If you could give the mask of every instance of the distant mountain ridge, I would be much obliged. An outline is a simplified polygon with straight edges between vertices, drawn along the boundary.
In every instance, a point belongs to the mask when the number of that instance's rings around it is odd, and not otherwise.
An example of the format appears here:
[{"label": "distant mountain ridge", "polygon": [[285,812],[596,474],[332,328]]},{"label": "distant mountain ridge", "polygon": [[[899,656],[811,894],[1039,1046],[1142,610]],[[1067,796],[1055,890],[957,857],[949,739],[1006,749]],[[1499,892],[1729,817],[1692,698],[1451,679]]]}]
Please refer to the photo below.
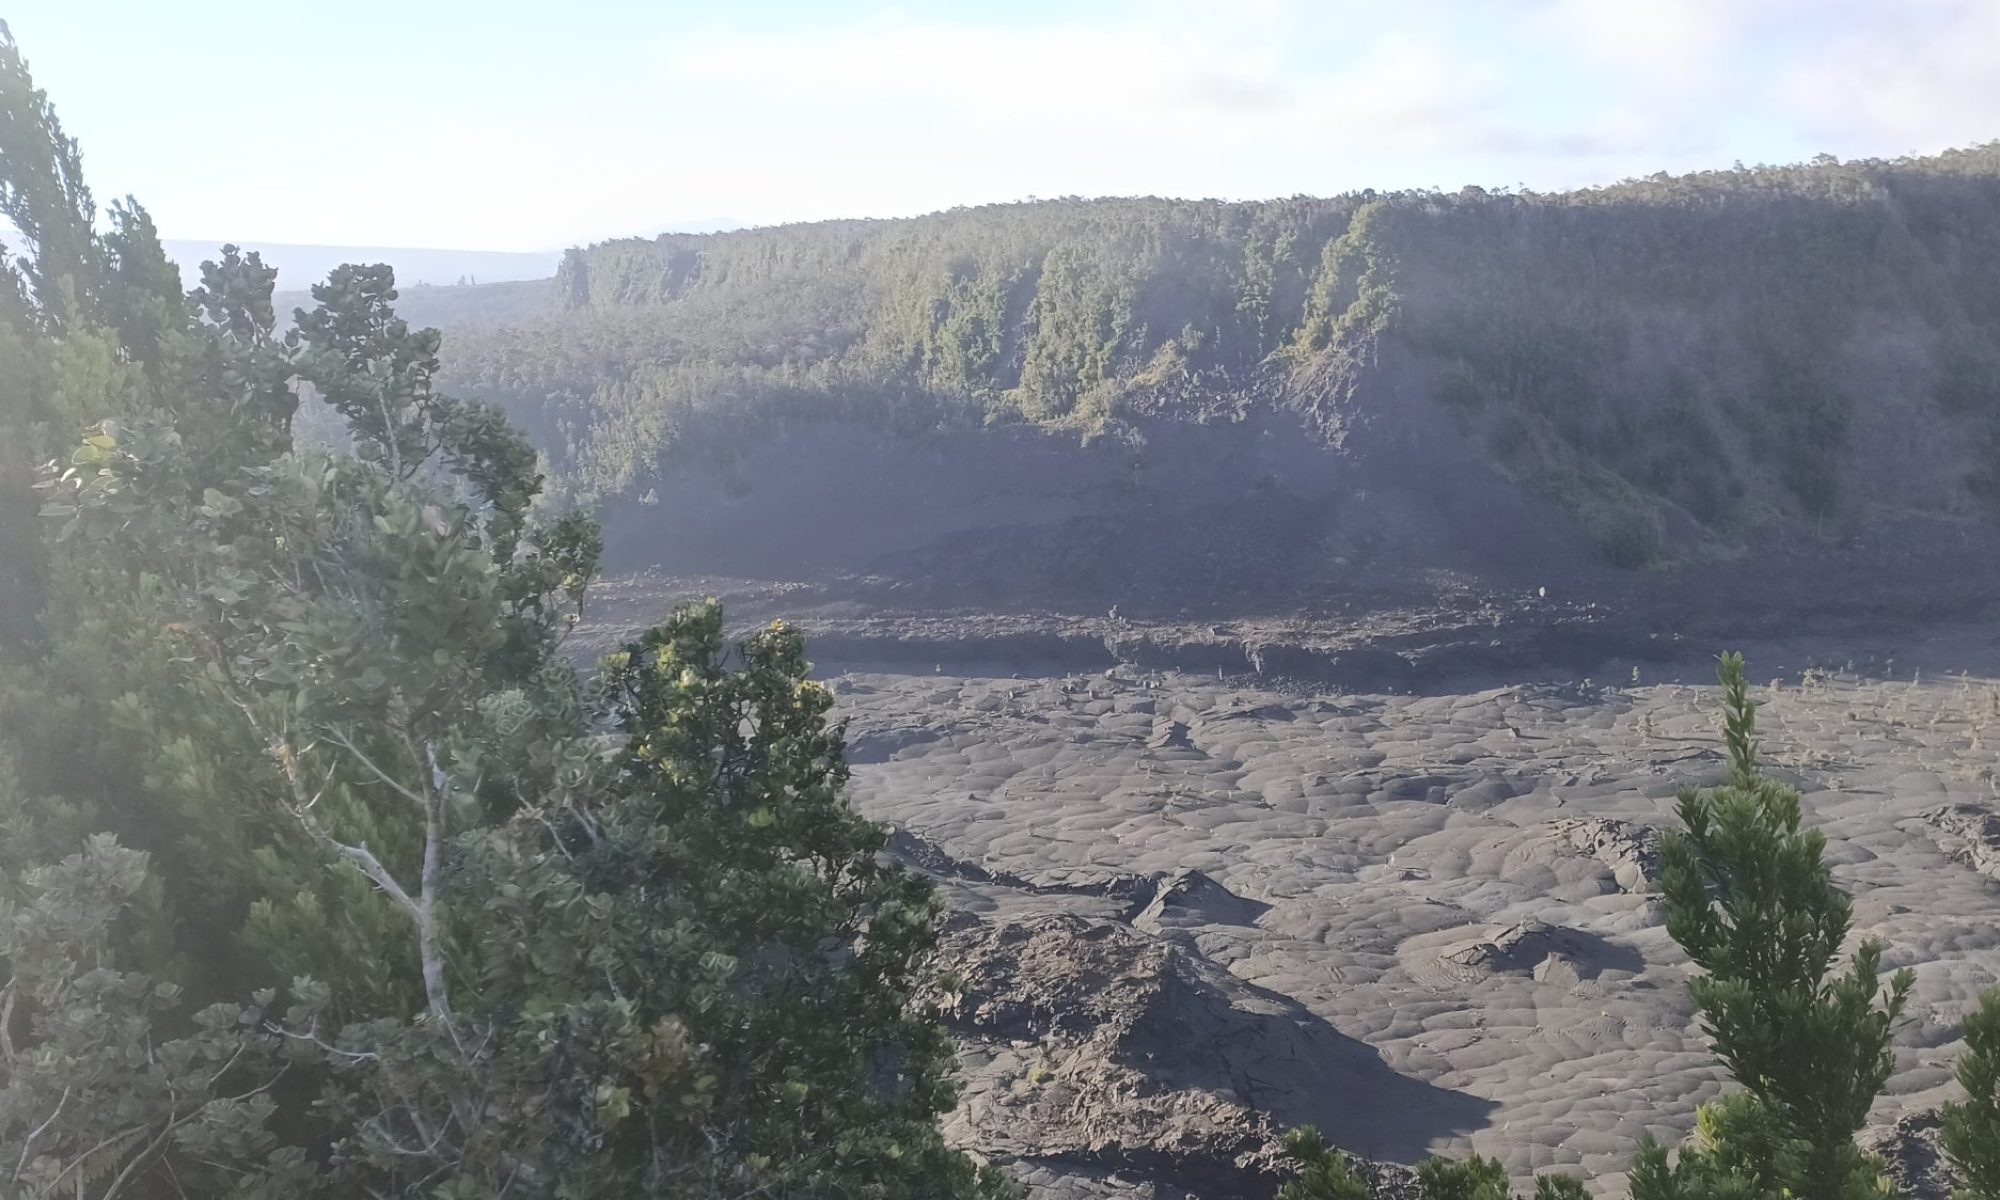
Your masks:
[{"label": "distant mountain ridge", "polygon": [[[282,291],[304,291],[335,267],[347,263],[387,263],[394,268],[400,285],[513,282],[553,277],[562,256],[561,251],[517,252],[415,248],[336,246],[237,241],[242,250],[260,252],[266,264],[279,268],[277,287]],[[200,263],[217,257],[222,241],[168,239],[163,242],[168,255],[179,265],[185,286],[191,287],[199,282]]]}]

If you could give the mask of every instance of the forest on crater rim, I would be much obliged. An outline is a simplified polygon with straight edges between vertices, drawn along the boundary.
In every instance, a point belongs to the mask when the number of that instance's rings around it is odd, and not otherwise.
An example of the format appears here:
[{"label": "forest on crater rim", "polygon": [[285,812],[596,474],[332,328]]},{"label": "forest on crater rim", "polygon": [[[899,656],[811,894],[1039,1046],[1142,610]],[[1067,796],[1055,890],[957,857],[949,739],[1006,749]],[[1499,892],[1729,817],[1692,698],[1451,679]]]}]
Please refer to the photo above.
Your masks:
[{"label": "forest on crater rim", "polygon": [[445,380],[460,393],[500,405],[544,447],[561,494],[582,503],[641,496],[681,462],[728,460],[782,430],[833,420],[908,434],[1013,423],[1143,445],[1150,422],[1231,420],[1258,408],[1296,412],[1311,433],[1338,444],[1375,419],[1396,420],[1383,394],[1412,387],[1448,411],[1478,453],[1518,485],[1562,503],[1607,561],[1637,567],[1691,546],[1727,544],[1774,522],[1824,528],[1876,504],[1964,519],[2000,513],[2000,266],[2000,142],[1930,157],[1718,170],[1570,192],[1372,192],[1242,203],[1156,199],[1044,200],[961,209],[911,219],[832,221],[722,233],[616,240],[569,252],[553,282],[410,289],[403,304],[414,320],[446,326]]}]

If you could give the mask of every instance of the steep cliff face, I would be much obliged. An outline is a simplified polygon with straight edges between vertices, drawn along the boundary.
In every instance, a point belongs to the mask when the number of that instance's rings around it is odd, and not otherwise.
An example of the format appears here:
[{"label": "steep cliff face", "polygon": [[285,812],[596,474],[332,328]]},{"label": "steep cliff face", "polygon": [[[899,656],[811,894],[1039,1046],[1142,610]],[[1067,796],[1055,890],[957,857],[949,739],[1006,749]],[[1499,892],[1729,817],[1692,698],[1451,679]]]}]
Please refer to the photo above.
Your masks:
[{"label": "steep cliff face", "polygon": [[611,562],[620,569],[664,564],[674,571],[759,579],[820,579],[844,573],[912,582],[928,600],[1092,612],[1120,603],[1129,611],[1173,611],[1175,600],[1223,603],[1361,590],[1425,589],[1438,576],[1517,587],[1598,569],[1558,505],[1523,490],[1469,455],[1418,462],[1385,454],[1358,456],[1326,445],[1285,415],[1264,414],[1205,427],[1153,421],[1139,426],[1144,440],[1079,443],[1075,437],[1028,428],[944,432],[911,439],[843,425],[782,434],[758,445],[722,472],[682,471],[657,484],[644,504],[621,500],[611,507]]},{"label": "steep cliff face", "polygon": [[1966,516],[1990,508],[1994,422],[2000,415],[2000,303],[1993,250],[1967,234],[2000,221],[2000,190],[1987,170],[1996,157],[1991,152],[1869,172],[1833,166],[1634,185],[1627,196],[1586,194],[1547,204],[1470,203],[1388,210],[1399,306],[1390,333],[1434,373],[1430,394],[1456,412],[1497,463],[1565,500],[1614,559],[1642,561],[1672,541],[1676,519],[1725,537],[1774,520],[1840,523],[1886,507]]},{"label": "steep cliff face", "polygon": [[[1102,565],[1102,544],[1175,544],[1160,531],[1232,511],[1327,568],[1391,545],[1383,569],[1556,570],[1582,557],[1623,569],[1710,558],[1774,536],[1835,537],[1912,515],[1953,528],[1990,523],[2000,486],[2000,145],[1925,159],[1724,171],[1567,194],[1411,193],[1232,204],[1157,200],[1057,201],[961,210],[912,220],[843,222],[605,244],[570,253],[535,320],[463,322],[446,341],[451,383],[503,405],[537,433],[568,496],[613,505],[628,550],[682,552],[703,538],[786,539],[785,515],[870,528],[859,541],[813,537],[854,571],[974,529],[995,546],[1020,533]],[[1247,557],[1217,569],[1255,575],[1260,537],[1230,536]]]}]

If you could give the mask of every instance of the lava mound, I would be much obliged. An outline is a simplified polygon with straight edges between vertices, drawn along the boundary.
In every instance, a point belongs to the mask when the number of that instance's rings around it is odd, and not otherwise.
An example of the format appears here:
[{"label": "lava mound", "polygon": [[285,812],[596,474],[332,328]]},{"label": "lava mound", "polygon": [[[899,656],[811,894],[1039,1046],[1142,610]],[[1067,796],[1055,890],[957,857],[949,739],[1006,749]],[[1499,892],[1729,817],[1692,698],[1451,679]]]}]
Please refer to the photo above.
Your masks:
[{"label": "lava mound", "polygon": [[[1232,1196],[1269,1196],[1279,1180],[1275,1140],[1289,1125],[1314,1123],[1362,1155],[1414,1159],[1433,1135],[1477,1126],[1490,1104],[1395,1074],[1371,1048],[1339,1032],[1295,1002],[1246,983],[1192,949],[1121,923],[1064,915],[995,924],[962,914],[951,919],[943,950],[963,981],[958,992],[940,998],[947,1025],[958,1039],[967,1092],[947,1128],[955,1141],[1036,1180],[1040,1195],[1081,1196],[1118,1195],[1119,1182]],[[1398,1167],[1370,1166],[1386,1194],[1408,1182]],[[1167,882],[1161,897],[1215,888],[1204,878]]]}]

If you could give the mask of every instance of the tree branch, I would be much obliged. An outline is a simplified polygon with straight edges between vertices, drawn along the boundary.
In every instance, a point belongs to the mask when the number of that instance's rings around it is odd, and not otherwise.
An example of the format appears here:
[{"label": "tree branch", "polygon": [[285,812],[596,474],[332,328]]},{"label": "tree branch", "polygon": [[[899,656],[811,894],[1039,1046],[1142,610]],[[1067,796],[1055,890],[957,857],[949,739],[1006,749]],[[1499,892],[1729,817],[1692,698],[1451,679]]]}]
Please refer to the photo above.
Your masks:
[{"label": "tree branch", "polygon": [[393,875],[365,845],[350,845],[334,837],[311,812],[320,794],[309,794],[297,749],[281,738],[271,746],[271,754],[279,761],[292,791],[294,813],[308,832],[323,844],[355,864],[361,871],[413,919],[421,923],[419,907]]},{"label": "tree branch", "polygon": [[[98,1200],[113,1200],[137,1175],[142,1168],[159,1156],[178,1129],[194,1121],[206,1111],[214,1101],[210,1099],[183,1116],[168,1122],[153,1141],[127,1164],[125,1168]],[[285,1074],[287,1068],[282,1067],[264,1084],[229,1099],[233,1101],[242,1101],[271,1089]]]},{"label": "tree branch", "polygon": [[402,468],[398,432],[388,401],[387,387],[377,390],[378,405],[384,422],[383,429],[384,445],[387,451],[392,478],[400,481],[405,478]]},{"label": "tree branch", "polygon": [[421,809],[427,807],[426,799],[392,776],[363,751],[343,732],[331,726],[322,726],[322,732],[351,755],[375,777]]},{"label": "tree branch", "polygon": [[13,1173],[13,1178],[18,1181],[21,1173],[24,1169],[34,1145],[39,1138],[55,1121],[63,1110],[72,1091],[66,1086],[56,1108],[37,1128],[30,1133],[25,1142]]},{"label": "tree branch", "polygon": [[0,990],[5,996],[4,1001],[0,1001],[0,1054],[10,1066],[18,1057],[11,1035],[11,1026],[18,990],[18,979],[10,979],[6,986]]},{"label": "tree branch", "polygon": [[450,1008],[441,940],[437,926],[436,905],[444,838],[444,796],[450,785],[450,776],[439,768],[435,744],[426,744],[424,758],[431,771],[432,785],[426,794],[425,813],[426,827],[417,906],[421,963],[427,999],[432,1013],[464,1055]]}]

